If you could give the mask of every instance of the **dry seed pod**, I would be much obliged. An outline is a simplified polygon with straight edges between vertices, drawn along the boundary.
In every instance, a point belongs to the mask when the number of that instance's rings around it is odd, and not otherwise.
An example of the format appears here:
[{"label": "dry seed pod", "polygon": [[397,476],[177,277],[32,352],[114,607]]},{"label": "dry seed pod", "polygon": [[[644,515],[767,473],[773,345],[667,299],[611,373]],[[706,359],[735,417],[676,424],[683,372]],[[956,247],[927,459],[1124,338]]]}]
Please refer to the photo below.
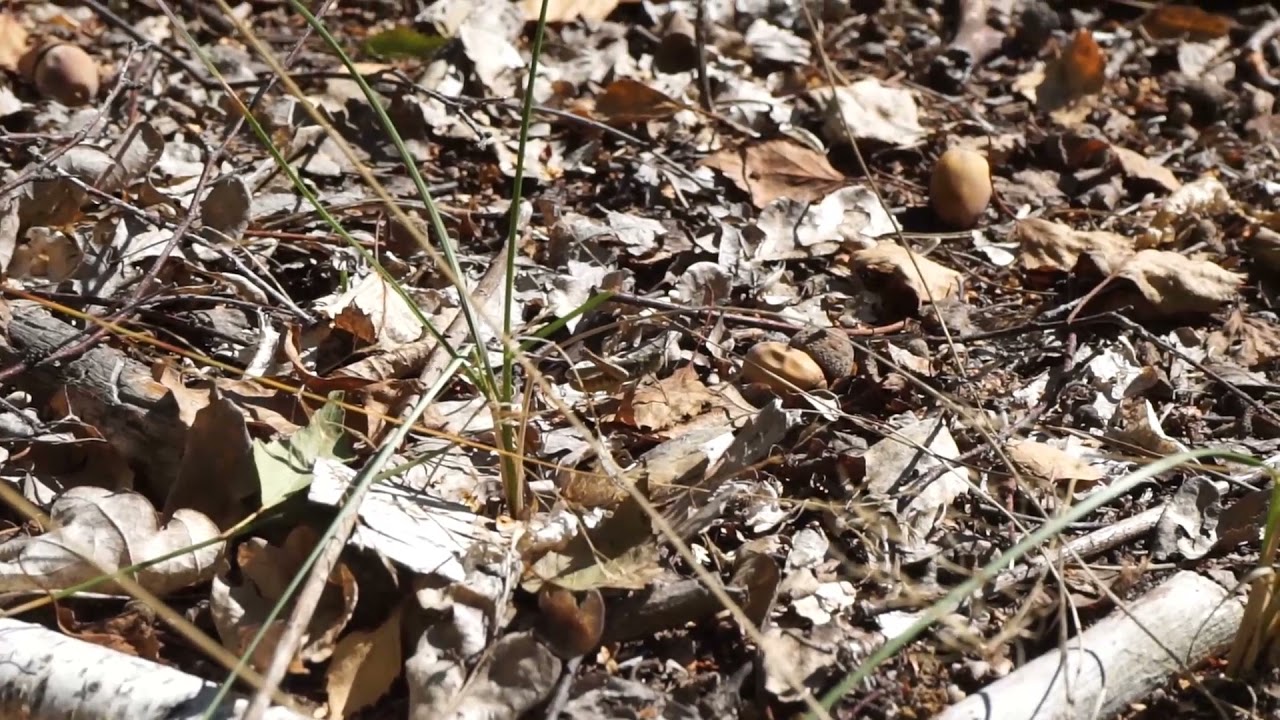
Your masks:
[{"label": "dry seed pod", "polygon": [[936,215],[945,223],[953,227],[964,229],[973,227],[983,215],[992,197],[992,188],[989,163],[981,154],[971,150],[954,148],[943,153],[934,166],[930,184],[930,203]]},{"label": "dry seed pod", "polygon": [[826,387],[826,380],[822,369],[814,359],[804,351],[776,341],[766,341],[754,345],[746,355],[743,367],[743,379],[749,383],[760,383],[770,388],[774,393],[785,394],[797,391],[807,391]]},{"label": "dry seed pod", "polygon": [[803,350],[814,359],[823,372],[828,384],[833,385],[837,380],[853,375],[857,369],[855,348],[845,333],[829,328],[812,328],[799,331],[791,338],[790,347]]},{"label": "dry seed pod", "polygon": [[586,591],[580,603],[571,591],[546,581],[538,591],[538,603],[541,614],[537,624],[538,633],[557,656],[566,659],[583,655],[595,648],[600,642],[604,628],[604,601],[599,591],[593,588]]},{"label": "dry seed pod", "polygon": [[68,44],[56,44],[40,52],[33,71],[33,83],[43,97],[55,100],[67,106],[76,106],[88,103],[97,95],[99,88],[99,67],[89,54],[77,46]]}]

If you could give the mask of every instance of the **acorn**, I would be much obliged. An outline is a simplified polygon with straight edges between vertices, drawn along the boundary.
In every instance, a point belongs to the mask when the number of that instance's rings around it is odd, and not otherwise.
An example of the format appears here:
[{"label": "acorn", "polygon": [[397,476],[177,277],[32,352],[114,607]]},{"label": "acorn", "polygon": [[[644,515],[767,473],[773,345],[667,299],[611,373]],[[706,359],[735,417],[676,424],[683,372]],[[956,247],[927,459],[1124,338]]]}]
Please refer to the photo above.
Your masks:
[{"label": "acorn", "polygon": [[930,183],[930,204],[937,217],[947,224],[958,229],[968,229],[974,227],[983,215],[991,199],[993,190],[990,175],[990,167],[984,155],[974,151],[960,148],[954,148],[943,153],[934,166]]},{"label": "acorn", "polygon": [[743,367],[743,378],[746,382],[763,384],[778,395],[824,388],[828,385],[822,367],[804,350],[792,347],[782,342],[768,341],[757,343],[747,352]]},{"label": "acorn", "polygon": [[98,65],[89,54],[79,47],[71,44],[57,44],[41,50],[35,61],[32,80],[40,95],[68,106],[85,105],[97,96],[100,81]]}]

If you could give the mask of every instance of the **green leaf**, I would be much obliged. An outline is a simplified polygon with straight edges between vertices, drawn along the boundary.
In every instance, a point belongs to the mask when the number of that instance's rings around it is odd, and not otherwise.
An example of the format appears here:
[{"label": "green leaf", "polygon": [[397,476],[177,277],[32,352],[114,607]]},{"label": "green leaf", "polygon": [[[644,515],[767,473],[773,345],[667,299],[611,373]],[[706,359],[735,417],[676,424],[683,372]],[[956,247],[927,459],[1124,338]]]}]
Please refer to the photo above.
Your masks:
[{"label": "green leaf", "polygon": [[343,449],[340,444],[344,438],[344,411],[338,403],[342,398],[342,392],[330,393],[327,404],[313,415],[308,425],[287,438],[265,442],[258,440],[253,441],[253,456],[258,475],[263,508],[269,508],[284,501],[288,496],[308,487],[312,480],[316,461],[322,459],[338,459]]},{"label": "green leaf", "polygon": [[424,34],[408,26],[397,26],[371,36],[365,42],[365,51],[372,55],[385,58],[414,58],[425,59],[430,57],[448,42],[448,38],[441,36]]}]

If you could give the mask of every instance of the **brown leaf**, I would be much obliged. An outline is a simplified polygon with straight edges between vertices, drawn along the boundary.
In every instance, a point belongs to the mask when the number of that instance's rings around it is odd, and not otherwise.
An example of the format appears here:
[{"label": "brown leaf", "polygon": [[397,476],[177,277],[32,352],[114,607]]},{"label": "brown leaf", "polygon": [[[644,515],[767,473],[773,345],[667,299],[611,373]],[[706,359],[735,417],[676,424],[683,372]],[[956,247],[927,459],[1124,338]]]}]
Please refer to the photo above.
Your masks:
[{"label": "brown leaf", "polygon": [[227,529],[256,509],[255,499],[258,493],[258,473],[255,468],[252,446],[243,414],[233,403],[215,390],[210,403],[196,413],[187,436],[181,468],[169,491],[163,511],[167,514],[182,508],[193,509],[203,513],[221,528]]},{"label": "brown leaf", "polygon": [[1016,222],[1011,238],[1020,243],[1021,249],[1020,259],[1023,267],[1029,271],[1049,271],[1070,272],[1075,266],[1081,254],[1089,253],[1129,255],[1133,249],[1133,241],[1115,233],[1100,231],[1078,231],[1066,225],[1038,218],[1030,218]]},{"label": "brown leaf", "polygon": [[1226,36],[1235,25],[1231,19],[1224,16],[1211,13],[1192,5],[1164,5],[1154,9],[1143,18],[1142,24],[1147,33],[1157,39],[1186,38],[1195,41],[1203,41]]},{"label": "brown leaf", "polygon": [[[284,594],[291,580],[302,568],[307,558],[319,540],[319,534],[306,524],[293,527],[281,546],[271,545],[259,538],[253,538],[238,547],[236,566],[240,568],[239,584],[232,585],[230,576],[214,577],[210,610],[223,645],[237,654],[242,654],[246,644],[262,625],[270,609]],[[336,639],[351,618],[358,596],[358,588],[352,571],[340,561],[329,575],[315,611],[308,624],[306,642],[292,660],[291,673],[296,668],[305,669],[304,662],[322,662],[332,655]],[[269,658],[274,651],[278,630],[272,625],[259,648],[266,646],[265,657]]]},{"label": "brown leaf", "polygon": [[408,303],[379,274],[371,273],[354,284],[346,291],[322,305],[321,313],[332,319],[333,327],[346,331],[363,344],[377,345],[380,349],[393,349],[419,339],[424,333],[424,328]]},{"label": "brown leaf", "polygon": [[392,684],[400,675],[403,665],[401,641],[401,609],[398,605],[383,623],[369,631],[355,630],[340,640],[335,649],[326,674],[327,701],[331,717],[338,718],[351,717],[363,709],[372,705],[389,690]]},{"label": "brown leaf", "polygon": [[914,254],[893,241],[879,243],[874,247],[857,251],[851,255],[853,264],[856,268],[886,277],[913,293],[919,303],[934,302],[957,295],[960,287],[960,274],[925,257]]},{"label": "brown leaf", "polygon": [[604,630],[605,610],[603,598],[597,589],[591,588],[585,591],[580,602],[571,591],[549,582],[543,584],[538,592],[538,602],[540,613],[538,620],[538,632],[557,655],[566,659],[587,654],[599,644]]},{"label": "brown leaf", "polygon": [[1232,350],[1233,357],[1246,368],[1251,368],[1280,359],[1280,325],[1254,317],[1247,317],[1237,310],[1232,312],[1221,331],[1225,336]]},{"label": "brown leaf", "polygon": [[658,381],[649,378],[639,384],[633,392],[624,397],[616,415],[617,420],[644,430],[655,431],[665,429],[696,416],[716,401],[716,396],[701,382],[692,366],[686,365],[679,368],[668,377]]},{"label": "brown leaf", "polygon": [[[652,521],[634,498],[628,497],[602,522],[585,536],[579,533],[562,549],[545,553],[529,566],[521,585],[527,590],[535,593],[548,581],[570,591],[583,591],[593,588],[642,589],[663,571],[659,561],[658,545],[653,536]],[[648,482],[643,476],[636,480],[634,490],[648,496]]]},{"label": "brown leaf", "polygon": [[1105,475],[1084,461],[1056,447],[1036,441],[1025,440],[1009,444],[1005,449],[1009,459],[1020,473],[1040,482],[1064,489],[1073,485],[1077,489],[1086,489],[1103,479]]},{"label": "brown leaf", "polygon": [[0,68],[13,72],[18,71],[19,59],[28,51],[28,32],[19,20],[9,13],[0,13]]},{"label": "brown leaf", "polygon": [[846,177],[832,167],[825,154],[786,139],[777,139],[744,148],[723,150],[703,161],[705,165],[719,170],[740,188],[750,194],[756,208],[763,208],[776,199],[784,197],[801,202],[815,202],[846,183]]},{"label": "brown leaf", "polygon": [[1106,434],[1107,438],[1118,442],[1125,446],[1144,449],[1159,456],[1165,456],[1187,451],[1187,447],[1170,437],[1161,427],[1160,420],[1149,400],[1139,397],[1127,397],[1121,401],[1111,420]]},{"label": "brown leaf", "polygon": [[[145,496],[132,492],[118,492],[90,486],[71,488],[56,499],[49,511],[54,528],[40,536],[12,535],[0,547],[0,592],[60,590],[101,576],[101,568],[108,571],[157,560],[136,573],[136,582],[160,596],[210,579],[223,551],[220,543],[206,544],[192,551],[192,547],[218,537],[219,529],[207,518],[194,511],[180,510],[161,527],[155,508]],[[114,579],[95,586],[96,592],[122,593]]]},{"label": "brown leaf", "polygon": [[729,586],[743,589],[747,597],[741,604],[744,612],[749,619],[758,626],[762,625],[767,621],[775,602],[781,578],[781,572],[776,561],[767,554],[745,546],[740,550]]},{"label": "brown leaf", "polygon": [[1066,106],[1082,97],[1100,92],[1105,80],[1106,58],[1090,31],[1083,29],[1076,31],[1070,43],[1046,69],[1044,80],[1036,89],[1037,109],[1043,112],[1050,112]]},{"label": "brown leaf", "polygon": [[[547,0],[546,23],[565,23],[581,18],[595,22],[602,22],[618,5],[620,0]],[[522,0],[525,20],[529,22],[537,22],[540,16],[542,0]]]},{"label": "brown leaf", "polygon": [[128,605],[120,615],[88,622],[78,620],[70,606],[58,604],[55,608],[59,626],[70,636],[129,655],[154,661],[158,660],[162,644],[155,631],[154,612],[140,612]]},{"label": "brown leaf", "polygon": [[[348,374],[335,374],[329,377],[322,377],[311,371],[302,354],[303,333],[299,325],[292,325],[281,344],[283,352],[301,381],[304,388],[318,394],[327,394],[334,391],[352,392],[373,384],[374,380]],[[400,344],[397,349],[413,343]]]},{"label": "brown leaf", "polygon": [[604,91],[595,99],[595,113],[614,124],[627,124],[669,118],[681,109],[682,105],[664,94],[638,81],[630,79],[620,79],[609,84]]},{"label": "brown leaf", "polygon": [[1089,255],[1103,275],[1116,275],[1133,283],[1155,312],[1162,315],[1210,312],[1236,296],[1237,289],[1245,280],[1244,276],[1227,270],[1212,261],[1189,258],[1176,252],[1146,249],[1126,259],[1116,256]]},{"label": "brown leaf", "polygon": [[1180,188],[1182,184],[1169,169],[1157,163],[1134,151],[1118,146],[1112,146],[1111,151],[1124,175],[1132,180],[1143,181],[1157,186],[1171,193]]}]

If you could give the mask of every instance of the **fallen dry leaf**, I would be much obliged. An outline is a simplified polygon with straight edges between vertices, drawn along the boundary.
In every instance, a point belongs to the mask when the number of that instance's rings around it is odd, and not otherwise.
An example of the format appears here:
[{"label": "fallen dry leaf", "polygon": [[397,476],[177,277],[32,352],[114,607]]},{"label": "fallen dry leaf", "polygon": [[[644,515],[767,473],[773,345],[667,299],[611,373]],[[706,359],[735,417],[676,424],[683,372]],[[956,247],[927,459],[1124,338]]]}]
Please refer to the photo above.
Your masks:
[{"label": "fallen dry leaf", "polygon": [[332,319],[334,327],[346,331],[362,343],[376,346],[383,349],[393,349],[416,340],[425,332],[423,326],[404,299],[379,274],[371,272],[343,293],[320,305],[320,312]]},{"label": "fallen dry leaf", "polygon": [[[549,581],[565,590],[579,592],[597,588],[642,589],[664,571],[658,561],[659,549],[653,534],[652,521],[632,496],[627,496],[607,518],[594,528],[578,532],[560,549],[545,553],[529,566],[522,580],[522,585],[528,592],[536,592]],[[642,475],[635,479],[634,489],[645,495],[649,493],[648,479]]]},{"label": "fallen dry leaf", "polygon": [[1155,8],[1142,19],[1142,28],[1155,39],[1185,38],[1195,41],[1203,41],[1226,36],[1236,24],[1231,19],[1221,15],[1214,14],[1193,5],[1163,5]]},{"label": "fallen dry leaf", "polygon": [[28,32],[19,20],[9,13],[0,13],[0,67],[11,72],[17,72],[20,58],[27,52],[29,43]]},{"label": "fallen dry leaf", "polygon": [[1100,92],[1105,82],[1106,57],[1089,30],[1081,29],[1076,32],[1068,45],[1045,69],[1043,82],[1036,88],[1037,109],[1043,112],[1051,112],[1064,107],[1083,97]]},{"label": "fallen dry leaf", "polygon": [[[546,9],[546,20],[548,24],[570,22],[580,18],[594,22],[602,22],[619,5],[619,0],[549,0]],[[526,22],[537,22],[540,16],[543,0],[523,0],[521,4]]]},{"label": "fallen dry leaf", "polygon": [[1212,333],[1208,343],[1210,347],[1219,346],[1238,363],[1247,368],[1252,368],[1280,359],[1280,325],[1260,318],[1246,316],[1239,310],[1233,310],[1221,329]]},{"label": "fallen dry leaf", "polygon": [[1079,231],[1063,224],[1039,218],[1031,218],[1017,221],[1010,238],[1020,244],[1020,260],[1024,268],[1030,271],[1049,271],[1070,272],[1075,266],[1081,254],[1089,253],[1129,255],[1133,250],[1133,241],[1118,234],[1104,231]]},{"label": "fallen dry leaf", "polygon": [[856,140],[872,140],[899,147],[914,145],[926,135],[919,121],[919,111],[912,90],[887,86],[874,78],[868,78],[846,86],[822,88],[813,92],[813,96],[824,105],[823,135],[829,144],[848,145],[850,135]]},{"label": "fallen dry leaf", "polygon": [[1206,175],[1183,185],[1163,200],[1144,235],[1143,247],[1174,244],[1179,229],[1201,218],[1230,211],[1235,206],[1229,192],[1219,179],[1211,175]]},{"label": "fallen dry leaf", "polygon": [[960,289],[960,274],[925,257],[917,255],[891,241],[879,243],[874,247],[854,252],[851,256],[853,266],[857,269],[887,278],[890,282],[899,284],[912,292],[919,304],[937,301],[957,295]]},{"label": "fallen dry leaf", "polygon": [[716,397],[698,377],[696,370],[691,365],[684,365],[674,371],[669,377],[656,381],[651,378],[642,381],[634,390],[623,397],[616,416],[619,421],[647,431],[659,431],[685,421],[701,413],[716,401]]},{"label": "fallen dry leaf", "polygon": [[1104,479],[1105,475],[1085,461],[1057,447],[1044,443],[1028,440],[1012,442],[1006,446],[1005,452],[1019,474],[1055,488],[1080,490],[1087,489]]},{"label": "fallen dry leaf", "polygon": [[1156,313],[1162,315],[1209,312],[1235,297],[1239,287],[1245,280],[1245,276],[1226,270],[1212,261],[1189,258],[1176,252],[1147,249],[1128,257],[1091,252],[1089,256],[1102,275],[1113,275],[1131,282]]},{"label": "fallen dry leaf", "polygon": [[846,177],[832,167],[825,154],[786,139],[776,139],[743,148],[725,149],[703,160],[705,165],[720,170],[737,186],[751,195],[752,203],[758,208],[763,208],[776,199],[785,197],[800,202],[816,202],[846,183]]},{"label": "fallen dry leaf", "polygon": [[[65,589],[100,576],[100,571],[85,557],[90,557],[109,572],[172,554],[174,556],[136,571],[136,581],[151,592],[161,596],[210,578],[223,549],[220,542],[189,551],[183,551],[218,536],[220,530],[207,518],[195,511],[178,510],[162,528],[154,507],[141,493],[117,492],[87,485],[66,491],[54,502],[49,515],[59,527],[40,536],[16,536],[0,545],[0,592]],[[123,592],[116,582],[110,580],[94,587],[96,592]]]},{"label": "fallen dry leaf", "polygon": [[128,605],[120,614],[95,621],[82,621],[77,618],[71,606],[59,604],[55,609],[59,624],[67,635],[132,656],[158,661],[162,644],[158,635],[153,610],[142,611],[140,605]]},{"label": "fallen dry leaf", "polygon": [[1182,184],[1169,169],[1134,151],[1118,146],[1112,146],[1111,151],[1124,175],[1131,180],[1143,182],[1154,185],[1166,191],[1171,192],[1178,190]]},{"label": "fallen dry leaf", "polygon": [[244,415],[237,406],[215,390],[211,394],[211,402],[196,413],[188,433],[179,474],[169,489],[164,508],[166,514],[185,507],[201,512],[221,528],[228,529],[257,509],[259,489],[251,442]]},{"label": "fallen dry leaf", "polygon": [[630,79],[619,79],[609,84],[595,100],[595,113],[611,123],[626,124],[669,118],[683,108],[681,104],[664,94],[638,81]]},{"label": "fallen dry leaf", "polygon": [[338,642],[326,673],[327,702],[331,716],[335,718],[347,718],[372,705],[387,692],[401,673],[403,666],[401,639],[401,609],[398,605],[383,623],[368,631],[359,630],[351,632]]},{"label": "fallen dry leaf", "polygon": [[[909,546],[922,543],[943,517],[951,503],[969,488],[968,471],[952,463],[961,454],[944,420],[931,418],[897,429],[870,447],[858,460],[865,473],[864,487],[883,512],[898,519],[901,530],[909,534],[904,538]],[[912,479],[927,477],[934,470],[942,470],[924,487],[913,486]]]},{"label": "fallen dry leaf", "polygon": [[1107,432],[1107,437],[1126,445],[1146,450],[1158,456],[1166,456],[1189,451],[1187,446],[1169,436],[1161,426],[1160,418],[1156,413],[1149,400],[1139,397],[1128,397],[1121,402],[1110,422]]},{"label": "fallen dry leaf", "polygon": [[[259,538],[252,538],[239,546],[236,566],[240,571],[234,575],[219,575],[213,579],[210,610],[221,641],[232,652],[242,654],[276,602],[283,596],[292,578],[298,573],[319,539],[319,534],[305,524],[293,527],[281,546],[272,545]],[[340,561],[330,574],[315,612],[309,621],[305,642],[293,660],[291,672],[306,669],[302,662],[321,662],[332,655],[336,639],[351,617],[358,598],[358,590],[353,572]],[[274,653],[282,621],[277,620],[259,645],[254,661],[269,660]]]}]

